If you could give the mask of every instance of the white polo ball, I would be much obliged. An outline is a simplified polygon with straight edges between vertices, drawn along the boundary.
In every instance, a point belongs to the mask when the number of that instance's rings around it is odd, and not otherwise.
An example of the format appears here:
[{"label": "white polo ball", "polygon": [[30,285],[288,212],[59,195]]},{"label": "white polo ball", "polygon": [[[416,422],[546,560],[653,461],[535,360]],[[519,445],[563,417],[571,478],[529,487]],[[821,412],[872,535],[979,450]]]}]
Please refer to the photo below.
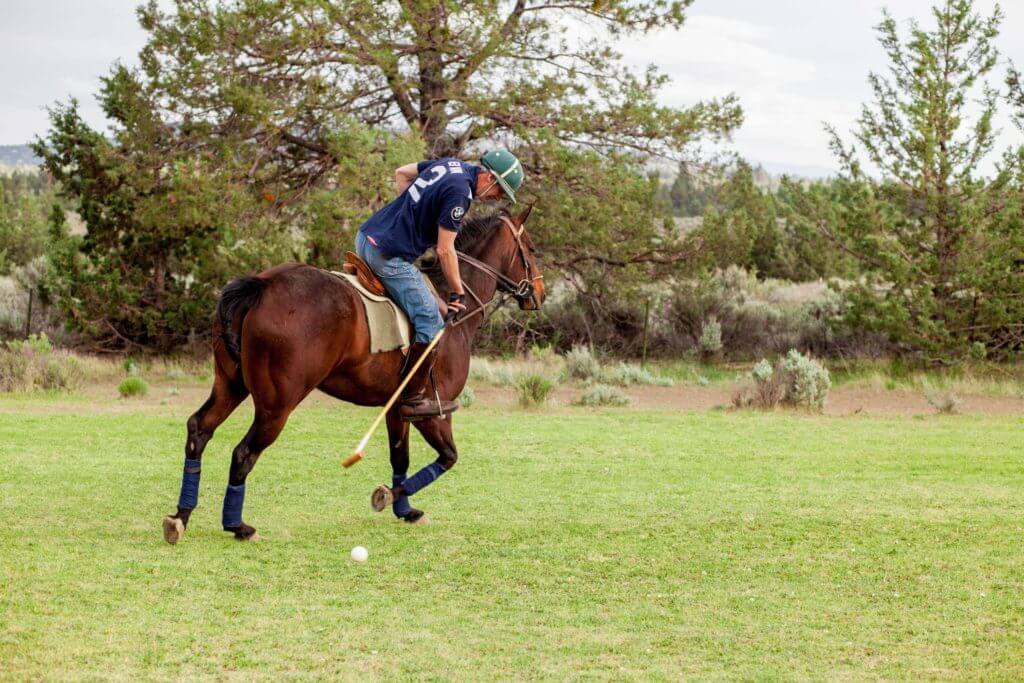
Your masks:
[{"label": "white polo ball", "polygon": [[351,551],[351,558],[353,561],[361,563],[366,561],[368,558],[368,551],[365,547],[361,546],[355,546]]}]

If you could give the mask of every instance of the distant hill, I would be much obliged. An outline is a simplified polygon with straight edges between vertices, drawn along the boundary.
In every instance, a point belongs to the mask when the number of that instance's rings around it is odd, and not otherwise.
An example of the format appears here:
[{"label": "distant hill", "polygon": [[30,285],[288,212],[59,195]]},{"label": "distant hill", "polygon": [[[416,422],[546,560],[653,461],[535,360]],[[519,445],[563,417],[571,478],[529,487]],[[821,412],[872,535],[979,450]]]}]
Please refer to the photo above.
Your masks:
[{"label": "distant hill", "polygon": [[0,145],[0,167],[13,169],[14,168],[37,167],[42,161],[34,155],[31,149],[28,145]]}]

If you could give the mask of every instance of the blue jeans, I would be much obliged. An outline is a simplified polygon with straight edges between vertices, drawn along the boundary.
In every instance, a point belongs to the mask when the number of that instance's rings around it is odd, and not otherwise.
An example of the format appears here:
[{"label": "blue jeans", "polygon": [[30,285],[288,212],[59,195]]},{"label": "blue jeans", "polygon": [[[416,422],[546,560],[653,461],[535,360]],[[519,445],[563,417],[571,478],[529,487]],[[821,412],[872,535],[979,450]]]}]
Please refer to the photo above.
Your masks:
[{"label": "blue jeans", "polygon": [[412,264],[400,258],[387,258],[380,249],[371,243],[363,233],[358,232],[356,242],[356,254],[363,259],[380,279],[390,295],[408,316],[415,328],[415,343],[428,343],[444,326],[436,299],[424,281],[422,273]]}]

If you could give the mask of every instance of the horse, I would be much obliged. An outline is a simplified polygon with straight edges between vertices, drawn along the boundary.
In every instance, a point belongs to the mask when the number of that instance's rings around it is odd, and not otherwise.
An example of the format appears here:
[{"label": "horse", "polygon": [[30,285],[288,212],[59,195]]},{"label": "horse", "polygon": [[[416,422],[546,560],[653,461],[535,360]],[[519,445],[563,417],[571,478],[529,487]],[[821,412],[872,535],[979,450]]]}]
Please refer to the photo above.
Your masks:
[{"label": "horse", "polygon": [[[405,356],[401,350],[371,353],[368,321],[360,296],[346,280],[314,266],[290,262],[230,282],[221,292],[213,322],[214,380],[208,400],[188,419],[184,468],[177,512],[162,519],[165,540],[173,545],[181,539],[197,504],[203,452],[220,424],[251,394],[255,410],[252,424],[232,454],[222,517],[222,528],[241,541],[258,539],[256,529],[242,520],[246,480],[263,452],[279,437],[292,411],[315,389],[341,400],[362,406],[384,406],[402,380]],[[457,322],[450,323],[439,343],[435,363],[434,387],[440,399],[455,400],[466,384],[473,341],[489,305],[514,298],[522,310],[538,310],[545,299],[544,281],[538,263],[538,254],[524,225],[531,209],[514,216],[506,210],[467,218],[455,242],[462,280],[471,301]],[[437,460],[407,479],[409,463],[409,423],[402,420],[396,404],[386,415],[394,498],[389,498],[396,516],[408,523],[425,523],[426,514],[410,505],[407,498],[454,466],[458,457],[450,414],[412,423],[437,454]],[[447,287],[438,263],[426,271],[442,295],[447,296]],[[372,497],[375,510],[378,504],[380,486]]]}]

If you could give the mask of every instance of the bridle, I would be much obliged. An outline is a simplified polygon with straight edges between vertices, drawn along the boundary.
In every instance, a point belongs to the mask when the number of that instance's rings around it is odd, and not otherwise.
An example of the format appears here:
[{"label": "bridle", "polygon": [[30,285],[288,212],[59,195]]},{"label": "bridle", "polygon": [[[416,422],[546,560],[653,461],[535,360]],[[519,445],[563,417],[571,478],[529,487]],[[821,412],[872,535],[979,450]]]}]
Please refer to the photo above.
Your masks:
[{"label": "bridle", "polygon": [[479,307],[453,323],[452,328],[466,321],[476,314],[484,312],[487,306],[498,302],[495,310],[514,297],[521,305],[532,300],[535,309],[539,309],[533,282],[544,279],[542,274],[534,275],[522,238],[525,227],[521,225],[517,228],[511,219],[503,215],[498,217],[512,234],[518,250],[512,256],[507,267],[512,266],[518,256],[522,263],[526,276],[517,282],[488,264],[461,252],[457,252],[457,256],[460,261],[485,273],[495,280],[497,291],[504,295],[499,298],[493,296],[486,304],[467,284],[463,283],[464,287]]}]

